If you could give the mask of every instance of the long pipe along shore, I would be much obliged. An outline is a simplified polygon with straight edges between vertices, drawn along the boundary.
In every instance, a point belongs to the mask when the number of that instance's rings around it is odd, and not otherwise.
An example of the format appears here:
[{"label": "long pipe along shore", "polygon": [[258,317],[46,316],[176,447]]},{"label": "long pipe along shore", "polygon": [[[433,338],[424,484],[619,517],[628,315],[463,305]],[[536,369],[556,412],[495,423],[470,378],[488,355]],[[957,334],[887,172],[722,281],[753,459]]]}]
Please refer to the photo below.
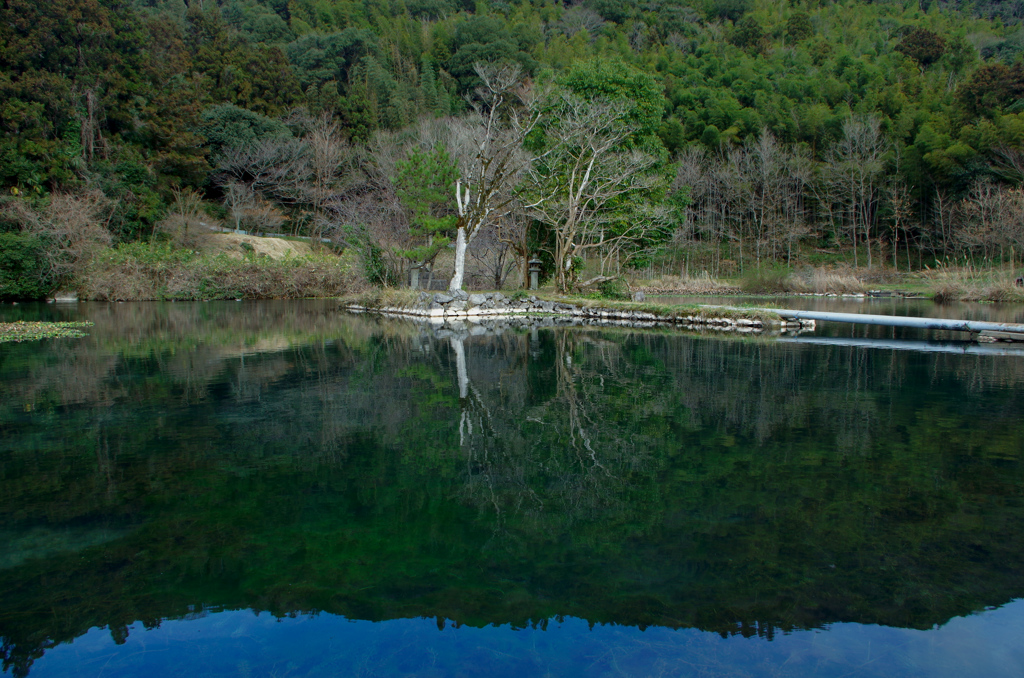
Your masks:
[{"label": "long pipe along shore", "polygon": [[[894,327],[900,327],[930,330],[960,331],[1000,339],[1015,341],[1024,341],[1024,324],[983,321],[904,316],[782,309],[765,307],[745,309],[772,312],[787,320],[808,320]],[[720,306],[705,306],[709,308],[739,308]]]}]

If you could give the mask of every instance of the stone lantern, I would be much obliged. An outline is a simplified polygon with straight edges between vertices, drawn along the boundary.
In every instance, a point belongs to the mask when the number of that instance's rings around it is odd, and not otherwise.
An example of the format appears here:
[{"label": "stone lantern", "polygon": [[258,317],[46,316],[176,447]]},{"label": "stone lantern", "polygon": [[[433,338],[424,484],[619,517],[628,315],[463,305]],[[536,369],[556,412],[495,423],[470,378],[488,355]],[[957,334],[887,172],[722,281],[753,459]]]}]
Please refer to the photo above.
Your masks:
[{"label": "stone lantern", "polygon": [[541,272],[541,267],[542,261],[538,258],[534,257],[528,261],[529,266],[528,270],[530,275],[530,290],[536,290],[539,288],[539,276]]}]

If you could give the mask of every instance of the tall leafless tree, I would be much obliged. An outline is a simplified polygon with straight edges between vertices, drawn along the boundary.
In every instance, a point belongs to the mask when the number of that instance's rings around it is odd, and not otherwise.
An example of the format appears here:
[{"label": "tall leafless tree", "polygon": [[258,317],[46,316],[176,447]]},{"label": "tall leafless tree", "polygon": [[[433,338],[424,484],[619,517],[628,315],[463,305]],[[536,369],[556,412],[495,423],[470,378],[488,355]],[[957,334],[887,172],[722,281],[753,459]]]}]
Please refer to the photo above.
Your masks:
[{"label": "tall leafless tree", "polygon": [[524,81],[521,68],[515,64],[494,65],[476,64],[475,70],[482,83],[473,100],[474,112],[459,121],[454,130],[459,138],[449,148],[459,160],[460,179],[457,183],[455,196],[458,218],[456,229],[454,273],[449,286],[450,291],[462,290],[467,248],[485,226],[492,225],[515,208],[515,188],[523,172],[530,164],[530,157],[523,147],[523,141],[540,119],[531,90]]},{"label": "tall leafless tree", "polygon": [[878,119],[871,116],[852,116],[844,122],[842,139],[835,144],[828,154],[828,174],[844,203],[847,221],[853,241],[855,266],[859,264],[857,252],[858,233],[862,233],[867,246],[868,266],[873,265],[872,252],[871,229],[875,221],[880,181],[884,168],[884,157],[889,145],[881,131]]}]

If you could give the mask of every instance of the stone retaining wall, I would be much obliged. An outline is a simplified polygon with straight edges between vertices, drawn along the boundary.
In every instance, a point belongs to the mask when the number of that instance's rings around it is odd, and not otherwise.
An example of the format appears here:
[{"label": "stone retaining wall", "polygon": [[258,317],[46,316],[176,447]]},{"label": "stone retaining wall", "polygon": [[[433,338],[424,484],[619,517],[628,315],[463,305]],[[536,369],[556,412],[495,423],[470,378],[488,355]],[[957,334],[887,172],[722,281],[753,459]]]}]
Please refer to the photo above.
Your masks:
[{"label": "stone retaining wall", "polygon": [[[509,298],[499,292],[475,294],[461,291],[454,293],[421,293],[418,302],[411,307],[380,307],[374,308],[349,304],[348,309],[355,311],[377,312],[390,315],[419,317],[441,322],[453,320],[477,321],[492,318],[523,316],[554,315],[589,320],[626,322],[636,326],[676,325],[690,328],[701,327],[713,327],[757,332],[764,329],[766,323],[758,319],[732,318],[692,312],[667,315],[660,315],[642,310],[587,307],[539,299],[534,296]],[[806,329],[814,327],[814,321],[786,320],[768,321],[768,327],[783,329]]]}]

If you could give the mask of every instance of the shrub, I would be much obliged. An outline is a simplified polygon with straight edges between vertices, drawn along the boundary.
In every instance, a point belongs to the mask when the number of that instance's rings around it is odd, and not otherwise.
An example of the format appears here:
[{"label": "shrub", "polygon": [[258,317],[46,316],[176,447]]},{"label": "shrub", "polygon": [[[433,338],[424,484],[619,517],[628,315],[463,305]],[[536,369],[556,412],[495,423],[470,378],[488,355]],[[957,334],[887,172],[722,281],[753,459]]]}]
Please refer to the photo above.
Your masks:
[{"label": "shrub", "polygon": [[316,255],[308,257],[288,257],[277,260],[266,257],[233,258],[225,254],[209,255],[196,254],[187,250],[176,250],[165,244],[134,243],[119,246],[98,258],[85,280],[79,296],[100,300],[158,300],[165,299],[190,300],[246,298],[251,299],[322,297],[335,297],[351,292],[357,285],[351,260],[330,255]]},{"label": "shrub", "polygon": [[203,220],[204,216],[202,209],[202,196],[196,191],[187,188],[174,191],[174,201],[167,213],[156,226],[158,231],[172,242],[177,248],[199,249],[207,242],[210,232]]},{"label": "shrub", "polygon": [[45,298],[53,292],[55,285],[49,270],[45,254],[43,241],[38,237],[32,235],[15,233],[0,233],[0,300],[28,300]]},{"label": "shrub", "polygon": [[935,287],[933,293],[933,302],[940,304],[944,304],[960,300],[964,295],[965,291],[963,286],[956,282],[950,281],[944,281]]},{"label": "shrub", "polygon": [[860,293],[865,291],[865,285],[861,280],[850,272],[815,268],[810,273],[806,282],[812,292],[823,294],[843,294]]},{"label": "shrub", "polygon": [[105,224],[110,212],[110,203],[98,190],[81,194],[53,193],[42,207],[38,209],[26,201],[20,200],[10,203],[5,210],[5,218],[17,224],[23,232],[37,237],[42,246],[39,250],[45,263],[49,277],[56,286],[72,284],[88,267],[94,258],[109,248],[112,238]]},{"label": "shrub", "polygon": [[788,268],[781,266],[771,266],[769,267],[759,267],[745,271],[740,280],[740,286],[743,291],[748,293],[775,294],[795,291],[798,286],[791,276]]},{"label": "shrub", "polygon": [[618,300],[630,300],[631,296],[629,287],[625,279],[621,277],[617,277],[605,280],[597,284],[597,290],[600,297],[605,299]]}]

